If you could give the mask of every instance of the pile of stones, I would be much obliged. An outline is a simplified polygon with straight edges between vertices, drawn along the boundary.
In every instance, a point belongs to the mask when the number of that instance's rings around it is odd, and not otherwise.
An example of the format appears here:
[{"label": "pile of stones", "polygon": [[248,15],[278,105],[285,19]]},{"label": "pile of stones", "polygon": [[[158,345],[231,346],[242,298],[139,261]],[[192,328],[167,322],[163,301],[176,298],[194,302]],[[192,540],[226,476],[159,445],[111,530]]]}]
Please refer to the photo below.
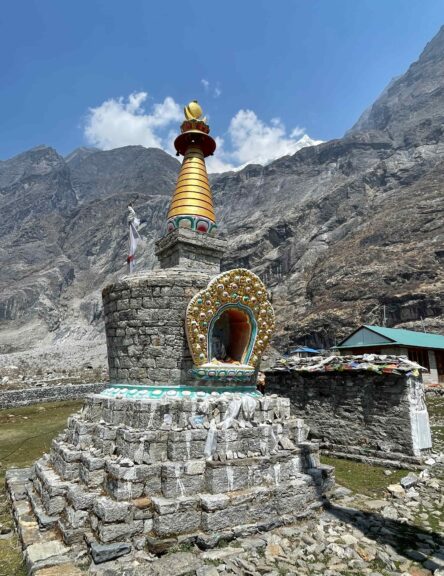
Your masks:
[{"label": "pile of stones", "polygon": [[290,370],[298,372],[316,372],[369,371],[377,373],[394,374],[403,374],[418,373],[425,370],[418,363],[414,362],[403,356],[370,354],[364,354],[360,355],[352,355],[321,357],[300,358],[295,356],[291,357],[283,357],[277,360],[272,369],[274,371],[285,371]]}]

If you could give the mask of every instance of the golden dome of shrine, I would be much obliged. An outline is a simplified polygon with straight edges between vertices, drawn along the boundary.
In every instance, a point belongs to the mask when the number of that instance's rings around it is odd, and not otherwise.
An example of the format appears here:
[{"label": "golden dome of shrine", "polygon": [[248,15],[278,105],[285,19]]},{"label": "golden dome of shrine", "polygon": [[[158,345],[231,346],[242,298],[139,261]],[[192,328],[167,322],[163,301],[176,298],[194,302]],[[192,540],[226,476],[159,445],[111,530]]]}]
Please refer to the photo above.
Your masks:
[{"label": "golden dome of shrine", "polygon": [[203,115],[202,109],[197,101],[191,101],[184,109],[185,120],[181,126],[181,134],[176,138],[174,145],[178,156],[183,154],[184,158],[168,213],[167,228],[169,232],[177,228],[188,228],[203,233],[211,233],[216,227],[216,221],[211,190],[205,163],[205,158],[213,154],[216,148],[216,144],[213,138],[209,135],[210,129]]}]

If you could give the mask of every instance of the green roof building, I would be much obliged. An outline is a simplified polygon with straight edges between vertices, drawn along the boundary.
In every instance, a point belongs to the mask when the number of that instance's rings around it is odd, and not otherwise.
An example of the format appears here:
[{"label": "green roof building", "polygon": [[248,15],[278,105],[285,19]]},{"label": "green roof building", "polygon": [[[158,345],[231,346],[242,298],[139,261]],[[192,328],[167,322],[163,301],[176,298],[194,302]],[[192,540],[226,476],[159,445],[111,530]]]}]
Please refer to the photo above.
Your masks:
[{"label": "green roof building", "polygon": [[362,325],[343,340],[336,348],[345,354],[357,354],[370,353],[403,355],[423,366],[428,372],[424,374],[424,382],[429,383],[444,383],[444,335],[413,331],[409,330],[366,325]]}]

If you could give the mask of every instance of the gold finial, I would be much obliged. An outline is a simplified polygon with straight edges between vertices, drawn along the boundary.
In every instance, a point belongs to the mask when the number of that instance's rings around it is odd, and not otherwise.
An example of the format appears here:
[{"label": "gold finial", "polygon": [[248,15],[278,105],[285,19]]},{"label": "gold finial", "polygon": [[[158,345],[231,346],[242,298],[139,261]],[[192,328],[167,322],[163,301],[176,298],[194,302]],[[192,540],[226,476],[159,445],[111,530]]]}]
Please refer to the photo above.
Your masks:
[{"label": "gold finial", "polygon": [[185,120],[181,126],[181,133],[176,139],[174,144],[178,155],[182,154],[184,158],[173,197],[170,206],[167,225],[168,231],[183,227],[190,228],[199,232],[210,233],[216,228],[216,221],[210,184],[205,165],[205,157],[213,154],[216,147],[215,141],[209,134],[210,129],[202,115],[202,107],[194,100],[184,107]]},{"label": "gold finial", "polygon": [[197,120],[200,119],[203,113],[202,109],[197,100],[192,100],[188,105],[184,107],[184,111],[185,117],[188,121],[193,119]]}]

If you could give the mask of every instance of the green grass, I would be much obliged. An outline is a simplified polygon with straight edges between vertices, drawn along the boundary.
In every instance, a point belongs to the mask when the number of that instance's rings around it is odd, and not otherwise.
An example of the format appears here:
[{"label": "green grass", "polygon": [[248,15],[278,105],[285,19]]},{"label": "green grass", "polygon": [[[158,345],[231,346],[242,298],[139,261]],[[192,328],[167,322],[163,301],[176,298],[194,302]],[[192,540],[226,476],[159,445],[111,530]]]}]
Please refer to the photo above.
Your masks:
[{"label": "green grass", "polygon": [[[30,465],[45,452],[49,450],[53,438],[65,428],[67,417],[79,408],[83,404],[78,402],[61,402],[36,405],[10,410],[0,410],[0,523],[7,526],[13,526],[6,497],[4,486],[5,473],[7,469],[14,467],[25,467]],[[0,576],[25,576],[26,572],[22,564],[22,554],[17,538],[0,539]]]},{"label": "green grass", "polygon": [[76,401],[35,405],[11,410],[0,410],[0,476],[0,480],[4,476],[5,470],[12,467],[22,467],[30,465],[37,458],[49,449],[53,438],[65,427],[68,416],[81,407],[82,403]]},{"label": "green grass", "polygon": [[321,462],[335,467],[336,482],[340,485],[352,490],[353,492],[377,498],[382,498],[388,485],[398,483],[402,477],[409,473],[406,469],[392,470],[392,474],[387,477],[384,473],[385,468],[377,466],[371,466],[363,463],[325,456],[321,456]]},{"label": "green grass", "polygon": [[432,436],[434,450],[438,452],[444,450],[444,396],[438,396],[427,399],[427,406],[429,414]]},{"label": "green grass", "polygon": [[439,419],[444,420],[444,396],[436,396],[434,397],[427,398],[427,407],[430,419]]}]

